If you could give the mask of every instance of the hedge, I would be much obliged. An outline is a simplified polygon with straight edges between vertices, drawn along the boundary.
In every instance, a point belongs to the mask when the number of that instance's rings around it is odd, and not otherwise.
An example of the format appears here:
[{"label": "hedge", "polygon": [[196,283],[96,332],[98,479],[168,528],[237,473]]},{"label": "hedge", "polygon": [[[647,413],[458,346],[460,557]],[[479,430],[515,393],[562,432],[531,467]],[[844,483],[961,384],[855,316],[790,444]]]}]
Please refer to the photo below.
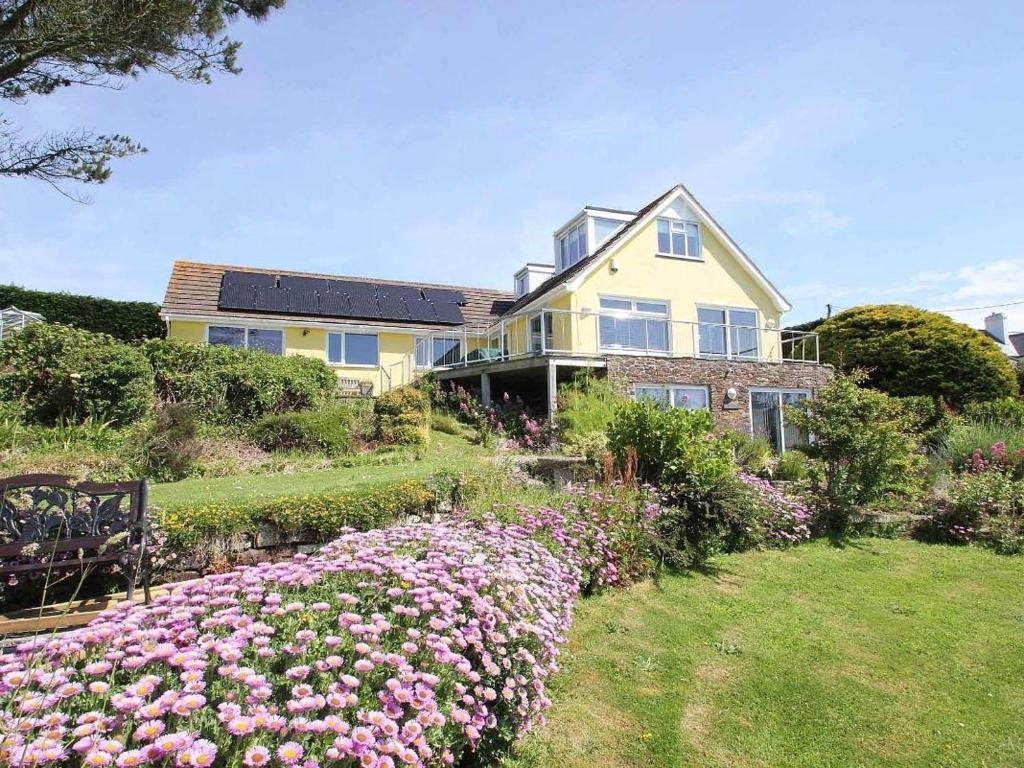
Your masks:
[{"label": "hedge", "polygon": [[205,504],[177,507],[163,511],[159,520],[172,545],[191,545],[208,536],[228,536],[244,533],[255,533],[264,525],[274,525],[283,532],[312,531],[324,540],[346,527],[364,531],[387,526],[402,515],[414,513],[431,507],[437,495],[432,479],[422,480],[405,480],[351,491],[293,496],[231,504]]},{"label": "hedge", "polygon": [[337,388],[337,376],[324,361],[310,357],[273,355],[259,350],[235,349],[220,345],[201,344],[174,339],[147,341],[142,347],[153,369],[157,396],[166,402],[189,402],[206,421],[235,424],[252,422],[267,414],[306,409],[323,404]]},{"label": "hedge", "polygon": [[430,396],[417,387],[406,386],[392,390],[381,395],[375,400],[374,409],[378,423],[378,436],[384,444],[405,444],[420,445],[428,443],[431,414]]},{"label": "hedge", "polygon": [[0,285],[0,309],[15,306],[20,309],[42,314],[47,322],[63,324],[94,332],[107,334],[124,341],[136,341],[149,338],[161,338],[165,336],[166,326],[159,316],[160,306],[151,302],[121,301],[68,293],[31,290],[13,285]]},{"label": "hedge", "polygon": [[98,334],[58,324],[36,323],[0,342],[0,401],[18,403],[27,421],[43,424],[53,424],[66,420],[80,423],[89,417],[118,426],[130,424],[146,413],[153,402],[152,374],[149,364],[140,350],[104,334]]}]

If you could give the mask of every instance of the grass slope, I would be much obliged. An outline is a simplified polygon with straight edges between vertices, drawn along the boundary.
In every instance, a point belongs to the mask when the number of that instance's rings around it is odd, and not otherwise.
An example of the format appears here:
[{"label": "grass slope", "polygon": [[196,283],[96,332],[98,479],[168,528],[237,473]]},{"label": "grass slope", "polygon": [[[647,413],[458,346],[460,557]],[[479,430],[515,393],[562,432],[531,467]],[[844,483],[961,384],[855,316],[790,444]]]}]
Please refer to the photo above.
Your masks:
[{"label": "grass slope", "polygon": [[870,540],[839,550],[820,542],[788,551],[755,552],[721,558],[713,575],[674,576],[580,602],[562,675],[557,676],[549,725],[526,740],[512,765],[525,767],[698,766],[738,768],[748,766],[972,766],[1019,766],[1024,760],[1024,562],[977,549],[930,546],[904,541]]},{"label": "grass slope", "polygon": [[378,484],[408,479],[424,478],[440,470],[460,471],[474,468],[487,452],[462,438],[432,431],[430,444],[420,452],[420,458],[389,465],[361,465],[311,472],[287,474],[241,475],[216,478],[202,478],[152,485],[150,492],[151,504],[157,508],[168,508],[207,503],[228,503],[334,491],[349,491]]}]

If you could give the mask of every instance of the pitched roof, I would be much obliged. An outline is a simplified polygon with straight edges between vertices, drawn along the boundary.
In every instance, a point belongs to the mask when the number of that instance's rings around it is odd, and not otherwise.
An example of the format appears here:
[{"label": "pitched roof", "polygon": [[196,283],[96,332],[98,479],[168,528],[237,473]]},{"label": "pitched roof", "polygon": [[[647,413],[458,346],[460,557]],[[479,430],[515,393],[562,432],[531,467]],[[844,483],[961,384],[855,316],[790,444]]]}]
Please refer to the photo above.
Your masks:
[{"label": "pitched roof", "polygon": [[403,281],[385,281],[362,277],[343,276],[285,270],[276,270],[228,265],[219,265],[179,260],[174,263],[162,306],[162,315],[217,317],[228,319],[264,319],[290,321],[301,319],[314,320],[325,325],[349,325],[356,323],[378,326],[443,328],[451,331],[451,326],[437,326],[422,323],[376,320],[371,321],[322,317],[301,318],[300,316],[218,309],[222,275],[227,271],[246,271],[270,274],[346,280],[369,283],[386,283],[396,285],[453,289],[461,291],[466,299],[466,305],[461,308],[468,327],[485,327],[500,317],[514,301],[512,293],[489,289]]},{"label": "pitched roof", "polygon": [[677,184],[639,210],[624,226],[591,254],[563,271],[545,280],[533,291],[518,299],[505,313],[514,312],[538,299],[582,273],[607,255],[627,238],[654,211],[662,205],[671,197],[678,194],[690,205],[723,242],[740,263],[763,288],[782,312],[790,310],[789,303],[739,246],[710,214],[682,184]]},{"label": "pitched roof", "polygon": [[547,279],[531,292],[517,299],[513,305],[506,310],[506,314],[513,312],[539,298],[570,279],[596,260],[616,243],[621,241],[646,215],[678,188],[673,187],[639,210],[630,221],[591,254],[559,273]]}]

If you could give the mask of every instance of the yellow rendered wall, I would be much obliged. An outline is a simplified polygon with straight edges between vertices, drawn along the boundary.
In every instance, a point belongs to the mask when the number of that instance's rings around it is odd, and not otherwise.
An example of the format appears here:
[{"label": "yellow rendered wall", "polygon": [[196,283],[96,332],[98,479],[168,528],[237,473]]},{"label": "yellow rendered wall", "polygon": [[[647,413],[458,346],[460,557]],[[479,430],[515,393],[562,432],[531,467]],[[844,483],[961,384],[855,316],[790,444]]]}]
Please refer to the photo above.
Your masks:
[{"label": "yellow rendered wall", "polygon": [[[613,255],[618,270],[612,271],[608,260],[594,271],[570,297],[574,312],[598,311],[600,295],[670,301],[671,320],[697,323],[697,304],[759,310],[758,324],[763,327],[772,320],[777,328],[781,317],[769,296],[717,238],[705,227],[701,227],[702,261],[688,260],[657,256],[657,222],[653,221],[639,231]],[[577,324],[577,352],[597,352],[597,317],[580,319]],[[672,327],[673,354],[690,356],[695,352],[693,326],[674,323]],[[767,331],[762,333],[761,356],[780,360],[778,333]]]},{"label": "yellow rendered wall", "polygon": [[[373,367],[330,365],[339,377],[356,379],[373,384],[374,393],[379,393],[395,387],[410,383],[414,374],[414,333],[379,333],[379,366]],[[284,326],[284,351],[286,355],[301,355],[313,357],[326,361],[327,355],[327,329],[290,327]],[[195,342],[205,342],[207,322],[173,320],[169,326],[169,337]]]}]

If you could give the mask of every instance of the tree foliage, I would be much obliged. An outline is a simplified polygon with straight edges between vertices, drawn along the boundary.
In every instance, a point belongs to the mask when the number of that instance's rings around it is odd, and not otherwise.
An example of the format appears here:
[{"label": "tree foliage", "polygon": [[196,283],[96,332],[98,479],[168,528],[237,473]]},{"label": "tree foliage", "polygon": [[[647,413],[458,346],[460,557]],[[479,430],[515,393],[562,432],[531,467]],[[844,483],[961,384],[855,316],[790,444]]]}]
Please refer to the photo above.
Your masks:
[{"label": "tree foliage", "polygon": [[987,336],[942,314],[901,305],[866,305],[846,311],[828,320],[819,327],[822,360],[844,371],[861,369],[867,372],[867,384],[895,396],[926,395],[942,398],[949,405],[960,409],[965,403],[1019,394],[1016,372],[1006,356]]},{"label": "tree foliage", "polygon": [[[147,71],[161,72],[181,80],[209,83],[213,72],[238,73],[237,54],[241,43],[223,34],[228,23],[239,16],[262,20],[286,0],[0,0],[0,98],[15,104],[74,85],[117,87]],[[102,183],[110,177],[109,160],[145,151],[141,145],[121,134],[95,134],[82,130],[25,139],[0,113],[0,175],[37,178],[58,187],[64,182]]]},{"label": "tree foliage", "polygon": [[159,316],[159,306],[155,303],[135,301],[118,301],[90,296],[31,290],[12,285],[0,285],[0,308],[15,306],[23,310],[39,313],[49,322],[59,323],[99,333],[105,333],[123,341],[137,341],[149,338],[162,338],[165,334],[165,325]]}]

